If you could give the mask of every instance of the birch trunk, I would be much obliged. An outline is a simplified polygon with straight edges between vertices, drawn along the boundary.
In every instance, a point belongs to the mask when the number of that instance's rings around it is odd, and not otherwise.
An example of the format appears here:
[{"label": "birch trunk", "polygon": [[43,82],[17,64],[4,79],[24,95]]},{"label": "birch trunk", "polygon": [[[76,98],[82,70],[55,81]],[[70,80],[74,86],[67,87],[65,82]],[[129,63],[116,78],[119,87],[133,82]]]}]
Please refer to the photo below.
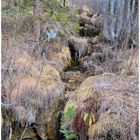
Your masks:
[{"label": "birch trunk", "polygon": [[99,12],[99,1],[97,0],[95,0],[95,6],[96,12]]},{"label": "birch trunk", "polygon": [[130,8],[131,0],[128,0],[127,9],[127,35],[128,39],[131,32],[131,9]]},{"label": "birch trunk", "polygon": [[108,13],[107,15],[108,11],[107,13],[108,7],[109,6],[106,0],[102,0],[102,9],[104,22],[103,25],[103,33],[106,39],[110,40],[110,37],[108,27]]},{"label": "birch trunk", "polygon": [[119,34],[120,35],[123,25],[123,16],[124,4],[124,0],[118,0],[118,18],[117,27],[116,36],[118,39]]},{"label": "birch trunk", "polygon": [[114,0],[110,0],[110,8],[111,20],[110,18],[111,22],[111,39],[113,40],[115,36],[115,23],[114,18],[115,20],[114,16],[115,8],[115,1]]},{"label": "birch trunk", "polygon": [[135,0],[133,0],[132,7],[132,20],[133,20],[135,13]]}]

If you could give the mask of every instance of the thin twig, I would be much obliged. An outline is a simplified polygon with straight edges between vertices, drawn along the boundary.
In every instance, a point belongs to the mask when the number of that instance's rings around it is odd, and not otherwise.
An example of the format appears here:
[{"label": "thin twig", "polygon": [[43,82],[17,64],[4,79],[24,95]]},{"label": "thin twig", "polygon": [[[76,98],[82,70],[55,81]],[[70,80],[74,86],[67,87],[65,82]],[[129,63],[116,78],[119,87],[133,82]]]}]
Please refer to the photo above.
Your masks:
[{"label": "thin twig", "polygon": [[42,68],[41,68],[39,76],[35,86],[32,93],[31,92],[31,97],[32,97],[37,87],[42,73],[44,64],[42,64]]},{"label": "thin twig", "polygon": [[25,128],[20,138],[20,140],[22,140],[22,139],[26,132],[27,131],[28,123],[26,123]]}]

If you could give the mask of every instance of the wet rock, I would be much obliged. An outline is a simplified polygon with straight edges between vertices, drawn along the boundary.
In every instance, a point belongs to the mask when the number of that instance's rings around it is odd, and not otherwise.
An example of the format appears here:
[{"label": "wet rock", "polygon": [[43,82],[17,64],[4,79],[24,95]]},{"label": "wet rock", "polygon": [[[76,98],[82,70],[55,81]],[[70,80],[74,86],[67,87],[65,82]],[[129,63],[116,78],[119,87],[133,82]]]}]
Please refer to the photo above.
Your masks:
[{"label": "wet rock", "polygon": [[70,49],[71,53],[71,58],[72,56],[73,61],[78,61],[78,59],[85,55],[86,55],[86,54],[89,49],[89,47],[87,43],[87,39],[83,38],[71,37],[68,41],[68,45]]},{"label": "wet rock", "polygon": [[[82,36],[95,37],[93,36],[99,35],[100,31],[99,29],[95,27],[90,25],[90,26],[85,27],[80,30],[80,36],[81,34],[81,32],[83,32],[83,35]],[[81,31],[81,30],[82,30],[82,31]]]}]

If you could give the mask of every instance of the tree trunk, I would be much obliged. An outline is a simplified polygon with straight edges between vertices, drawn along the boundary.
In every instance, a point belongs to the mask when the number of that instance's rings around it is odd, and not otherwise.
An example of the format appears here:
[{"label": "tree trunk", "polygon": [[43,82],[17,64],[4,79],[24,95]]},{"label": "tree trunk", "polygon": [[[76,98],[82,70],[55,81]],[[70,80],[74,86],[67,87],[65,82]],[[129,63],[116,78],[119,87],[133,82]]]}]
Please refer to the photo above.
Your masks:
[{"label": "tree trunk", "polygon": [[14,0],[14,6],[17,7],[17,2],[18,1]]},{"label": "tree trunk", "polygon": [[127,19],[128,27],[127,25],[128,29],[128,35],[131,31],[131,9],[130,8],[131,0],[128,0],[127,7]]},{"label": "tree trunk", "polygon": [[121,32],[123,25],[123,18],[124,4],[124,0],[118,0],[118,19],[117,26],[116,37],[118,38]]},{"label": "tree trunk", "polygon": [[40,31],[41,33],[40,21],[39,17],[41,12],[41,4],[40,0],[33,0],[34,2],[34,8],[33,12],[35,19],[33,27],[34,33],[35,42],[36,42],[34,50],[35,56],[35,57],[39,58],[44,59],[44,55],[43,57],[44,54],[43,49],[44,48],[40,47],[40,33],[41,35]]},{"label": "tree trunk", "polygon": [[106,39],[110,40],[109,28],[107,27],[109,27],[108,22],[108,13],[107,15],[108,11],[107,13],[108,7],[109,6],[107,1],[106,0],[102,0],[102,9],[104,22],[103,25],[103,33]]},{"label": "tree trunk", "polygon": [[114,0],[110,0],[110,7],[111,21],[111,39],[113,40],[115,36],[115,23],[114,21],[115,17],[114,19],[115,6],[115,1]]},{"label": "tree trunk", "polygon": [[34,0],[34,8],[33,12],[35,17],[34,26],[33,25],[34,31],[34,35],[36,43],[36,47],[39,47],[40,31],[40,22],[39,18],[40,14],[40,0]]},{"label": "tree trunk", "polygon": [[127,7],[127,16],[126,20],[127,26],[127,32],[126,30],[127,36],[126,42],[126,46],[127,48],[129,44],[127,43],[129,43],[129,39],[131,31],[131,11],[130,7],[131,3],[131,0],[128,0]]},{"label": "tree trunk", "polygon": [[133,0],[132,7],[132,20],[133,20],[135,13],[135,0]]},{"label": "tree trunk", "polygon": [[99,1],[97,0],[95,0],[95,5],[96,13],[99,12]]},{"label": "tree trunk", "polygon": [[65,8],[66,4],[66,0],[63,0],[63,5]]}]

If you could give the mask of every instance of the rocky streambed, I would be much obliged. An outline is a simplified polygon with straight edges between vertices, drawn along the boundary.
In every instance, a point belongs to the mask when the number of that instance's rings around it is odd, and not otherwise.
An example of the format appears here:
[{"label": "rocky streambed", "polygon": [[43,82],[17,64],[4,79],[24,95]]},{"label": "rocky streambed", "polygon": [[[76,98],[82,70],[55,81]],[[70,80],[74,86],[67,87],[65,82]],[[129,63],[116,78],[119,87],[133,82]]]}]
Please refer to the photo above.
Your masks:
[{"label": "rocky streambed", "polygon": [[[98,14],[89,17],[81,15],[77,17],[78,21],[82,28],[79,31],[79,36],[70,36],[66,42],[56,41],[49,44],[46,49],[47,59],[43,61],[30,55],[27,51],[21,48],[16,48],[16,56],[12,65],[4,66],[2,73],[8,73],[8,80],[2,84],[2,116],[3,120],[2,127],[2,140],[48,140],[66,140],[64,139],[75,140],[79,139],[82,140],[126,140],[130,139],[134,140],[138,140],[138,81],[136,75],[128,76],[122,75],[117,72],[121,70],[122,60],[118,59],[114,47],[101,40],[101,16]],[[15,52],[15,48],[10,48],[10,53]],[[132,72],[136,72],[132,68]]]}]

